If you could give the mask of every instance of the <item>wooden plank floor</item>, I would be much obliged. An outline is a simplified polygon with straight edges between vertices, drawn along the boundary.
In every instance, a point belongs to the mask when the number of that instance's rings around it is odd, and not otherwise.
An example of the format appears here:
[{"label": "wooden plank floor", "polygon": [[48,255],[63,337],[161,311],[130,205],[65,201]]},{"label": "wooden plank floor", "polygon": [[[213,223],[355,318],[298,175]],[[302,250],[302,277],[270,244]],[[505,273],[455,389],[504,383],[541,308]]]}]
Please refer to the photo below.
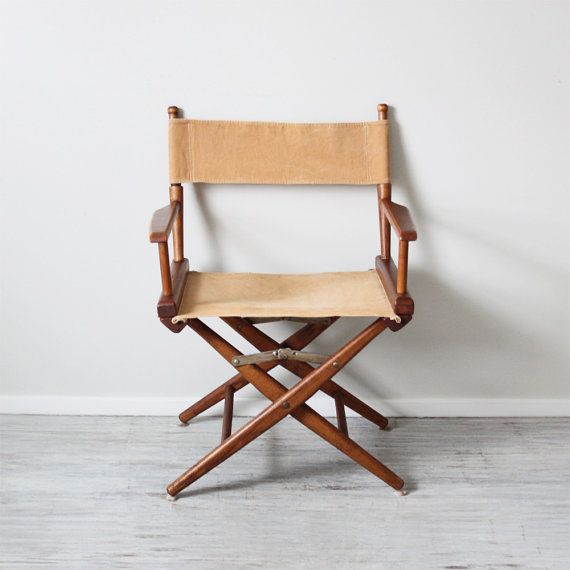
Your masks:
[{"label": "wooden plank floor", "polygon": [[164,486],[219,442],[220,418],[197,419],[187,427],[179,427],[175,418],[5,416],[1,418],[1,493],[0,560],[3,567],[112,568],[184,568],[221,570],[231,568],[319,569],[356,568],[393,569],[570,569],[570,421],[562,419],[397,419],[395,430],[383,433],[364,420],[348,418],[351,435],[408,481],[411,494],[397,498],[388,487],[289,418],[195,484],[174,503],[166,498]]}]

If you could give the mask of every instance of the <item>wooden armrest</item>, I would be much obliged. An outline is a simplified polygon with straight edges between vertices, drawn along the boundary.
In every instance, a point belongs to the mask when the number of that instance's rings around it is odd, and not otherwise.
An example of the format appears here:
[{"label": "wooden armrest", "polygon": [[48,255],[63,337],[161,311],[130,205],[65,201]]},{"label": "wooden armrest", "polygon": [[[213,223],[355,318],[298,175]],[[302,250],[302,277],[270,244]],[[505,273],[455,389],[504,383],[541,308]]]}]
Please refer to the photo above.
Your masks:
[{"label": "wooden armrest", "polygon": [[177,262],[173,261],[170,265],[170,271],[172,287],[170,294],[162,293],[159,299],[157,307],[158,316],[162,318],[166,318],[170,319],[176,315],[180,303],[183,295],[186,278],[189,270],[189,263],[186,258],[181,262]]},{"label": "wooden armrest", "polygon": [[380,256],[376,256],[376,271],[383,285],[389,301],[393,308],[396,314],[401,316],[406,315],[412,315],[414,311],[414,303],[412,298],[407,291],[403,292],[398,292],[398,269],[391,258],[386,260]]},{"label": "wooden armrest", "polygon": [[417,232],[409,211],[406,207],[386,199],[381,199],[381,207],[382,211],[386,216],[390,224],[398,236],[400,240],[409,241],[413,241],[417,240]]},{"label": "wooden armrest", "polygon": [[[169,189],[170,199],[170,204],[158,210],[153,214],[150,226],[150,243],[158,243],[158,248],[162,288],[162,292],[157,307],[158,315],[163,323],[174,332],[180,332],[184,326],[172,325],[171,318],[177,314],[177,309],[182,297],[189,266],[188,261],[184,256],[183,239],[183,189],[181,184],[171,184]],[[171,233],[173,233],[174,258],[171,264],[170,260],[168,240]]]},{"label": "wooden armrest", "polygon": [[158,243],[162,285],[162,297],[172,297],[173,291],[173,283],[171,274],[168,247],[168,239],[179,213],[181,206],[178,201],[173,201],[171,204],[156,211],[153,215],[150,228],[150,243]]},{"label": "wooden armrest", "polygon": [[152,217],[150,228],[150,243],[160,243],[167,242],[169,236],[171,232],[180,207],[180,202],[174,202],[169,205],[156,211]]},{"label": "wooden armrest", "polygon": [[[393,202],[382,195],[381,190],[386,190],[379,187],[379,202],[381,233],[381,255],[376,258],[376,269],[385,289],[391,304],[397,314],[410,316],[414,311],[413,301],[407,291],[408,261],[408,254],[409,242],[417,240],[417,233],[409,211],[406,207]],[[398,258],[398,267],[391,259],[390,249],[391,239],[391,228],[395,231],[399,239]]]}]

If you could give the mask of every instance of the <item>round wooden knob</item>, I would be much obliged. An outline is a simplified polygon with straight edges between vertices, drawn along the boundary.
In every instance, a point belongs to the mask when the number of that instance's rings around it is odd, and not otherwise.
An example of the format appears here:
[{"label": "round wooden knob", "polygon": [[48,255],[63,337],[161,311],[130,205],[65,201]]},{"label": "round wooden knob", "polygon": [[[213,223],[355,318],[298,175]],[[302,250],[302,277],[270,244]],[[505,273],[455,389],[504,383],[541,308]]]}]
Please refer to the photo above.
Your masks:
[{"label": "round wooden knob", "polygon": [[178,108],[177,106],[172,106],[168,107],[168,115],[170,119],[177,118],[179,109]]},{"label": "round wooden knob", "polygon": [[388,119],[388,105],[384,103],[382,103],[377,106],[378,114],[379,119],[384,120]]}]

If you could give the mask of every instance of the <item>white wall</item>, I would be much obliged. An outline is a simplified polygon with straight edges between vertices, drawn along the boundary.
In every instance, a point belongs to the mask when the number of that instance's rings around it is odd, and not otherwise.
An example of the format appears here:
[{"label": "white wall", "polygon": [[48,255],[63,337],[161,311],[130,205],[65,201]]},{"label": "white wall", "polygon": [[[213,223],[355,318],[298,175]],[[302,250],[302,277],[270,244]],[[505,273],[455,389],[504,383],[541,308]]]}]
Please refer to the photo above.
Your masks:
[{"label": "white wall", "polygon": [[[200,338],[186,331],[174,336],[154,318],[160,280],[156,249],[148,243],[147,232],[151,211],[167,203],[166,106],[176,104],[196,118],[308,121],[374,120],[379,101],[392,105],[395,199],[412,208],[420,238],[411,248],[410,287],[417,303],[414,321],[400,333],[383,335],[340,375],[340,382],[395,414],[559,414],[568,412],[568,141],[568,2],[371,2],[288,1],[98,2],[2,2],[0,41],[2,56],[0,97],[2,226],[2,389],[5,411],[172,413],[229,377],[233,371]],[[281,272],[370,268],[377,251],[378,233],[375,191],[370,188],[272,188],[205,187],[187,190],[187,252],[195,269]],[[364,323],[351,321],[337,324],[315,348],[331,350]],[[285,335],[291,326],[271,327]]]}]

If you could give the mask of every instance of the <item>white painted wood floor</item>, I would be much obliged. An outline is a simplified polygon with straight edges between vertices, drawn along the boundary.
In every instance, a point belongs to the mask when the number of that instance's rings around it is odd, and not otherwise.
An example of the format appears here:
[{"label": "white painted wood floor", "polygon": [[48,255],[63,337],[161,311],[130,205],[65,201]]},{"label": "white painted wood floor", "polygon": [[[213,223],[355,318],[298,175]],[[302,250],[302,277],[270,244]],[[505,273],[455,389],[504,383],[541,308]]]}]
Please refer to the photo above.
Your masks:
[{"label": "white painted wood floor", "polygon": [[394,431],[382,432],[364,420],[348,418],[351,436],[404,477],[412,492],[406,497],[395,496],[387,486],[289,418],[195,484],[174,503],[167,499],[163,487],[219,442],[220,418],[197,419],[187,427],[179,427],[176,418],[3,416],[1,420],[1,495],[0,560],[3,567],[109,568],[276,569],[492,569],[570,569],[570,421],[563,419],[397,419]]}]

